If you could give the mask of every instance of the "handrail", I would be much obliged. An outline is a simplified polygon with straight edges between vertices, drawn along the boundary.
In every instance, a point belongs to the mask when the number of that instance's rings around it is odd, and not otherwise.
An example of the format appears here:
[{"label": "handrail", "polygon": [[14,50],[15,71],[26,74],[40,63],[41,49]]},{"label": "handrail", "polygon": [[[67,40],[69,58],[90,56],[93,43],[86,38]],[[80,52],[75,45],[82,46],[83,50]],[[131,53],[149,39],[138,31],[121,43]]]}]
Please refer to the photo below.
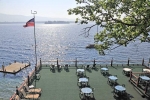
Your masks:
[{"label": "handrail", "polygon": [[149,72],[132,72],[135,74],[144,74]]},{"label": "handrail", "polygon": [[134,76],[135,78],[139,78],[134,74],[131,75]]},{"label": "handrail", "polygon": [[[77,60],[59,60],[58,61],[59,61],[62,62],[75,62]],[[110,62],[112,60],[95,60],[95,62]],[[57,60],[48,60],[42,60],[42,62],[57,62],[57,61]],[[78,62],[93,62],[93,60],[78,60]],[[121,61],[118,60],[114,60],[112,61],[119,62],[127,62],[129,62],[124,60],[124,61],[123,60]],[[134,60],[137,62],[141,61],[142,63],[142,60]],[[133,59],[132,61],[134,61]],[[130,59],[130,61],[131,61],[131,60]]]},{"label": "handrail", "polygon": [[[69,60],[61,60],[57,58],[58,59],[46,60],[42,60],[43,64],[45,62],[100,62],[111,63],[115,62],[117,65],[117,61],[119,63],[134,64],[132,63],[138,64],[142,64],[143,66],[144,62],[145,64],[144,59],[132,60],[134,59],[120,60],[116,60],[112,58],[113,59],[107,60],[99,60],[95,59],[91,60],[82,60],[75,58],[77,59]],[[139,63],[140,62],[142,63]]]}]

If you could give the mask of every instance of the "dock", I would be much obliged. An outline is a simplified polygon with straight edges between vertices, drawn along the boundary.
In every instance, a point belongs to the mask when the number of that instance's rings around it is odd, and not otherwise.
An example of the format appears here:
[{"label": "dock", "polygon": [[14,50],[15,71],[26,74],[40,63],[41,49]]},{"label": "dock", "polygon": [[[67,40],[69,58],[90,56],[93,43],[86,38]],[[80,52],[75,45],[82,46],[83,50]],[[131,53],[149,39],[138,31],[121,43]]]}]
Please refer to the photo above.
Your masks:
[{"label": "dock", "polygon": [[31,65],[27,63],[22,63],[16,62],[14,63],[13,63],[7,66],[3,66],[2,64],[2,69],[0,69],[0,72],[6,73],[15,74],[22,70],[23,69]]}]

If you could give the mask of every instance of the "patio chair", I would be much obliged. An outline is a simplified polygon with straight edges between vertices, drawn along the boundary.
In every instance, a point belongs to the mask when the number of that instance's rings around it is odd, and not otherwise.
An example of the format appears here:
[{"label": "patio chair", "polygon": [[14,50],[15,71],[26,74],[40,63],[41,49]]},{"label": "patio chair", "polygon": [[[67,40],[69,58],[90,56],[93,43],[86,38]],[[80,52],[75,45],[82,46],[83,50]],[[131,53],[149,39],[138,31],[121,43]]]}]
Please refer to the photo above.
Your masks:
[{"label": "patio chair", "polygon": [[27,92],[32,93],[36,93],[41,94],[41,90],[42,92],[41,88],[30,89],[27,85],[28,84],[24,84],[25,90],[27,90]]},{"label": "patio chair", "polygon": [[21,99],[17,94],[14,99],[15,100],[21,100]]},{"label": "patio chair", "polygon": [[90,70],[90,65],[86,65],[85,68],[86,70]]},{"label": "patio chair", "polygon": [[82,91],[80,90],[79,96],[81,100],[84,99],[85,99],[84,93],[80,92]]},{"label": "patio chair", "polygon": [[94,97],[94,93],[95,89],[96,88],[92,87],[92,93]]},{"label": "patio chair", "polygon": [[50,65],[50,70],[53,71],[55,70],[55,65]]},{"label": "patio chair", "polygon": [[125,84],[122,84],[123,87],[125,87]]},{"label": "patio chair", "polygon": [[62,70],[62,66],[60,65],[56,65],[58,70],[58,71]]},{"label": "patio chair", "polygon": [[35,78],[35,79],[39,81],[41,77],[40,73],[36,73]]},{"label": "patio chair", "polygon": [[68,67],[71,65],[65,64],[64,67],[65,70],[68,70]]},{"label": "patio chair", "polygon": [[16,95],[14,99],[11,100],[30,100],[28,99],[20,99],[22,98],[18,95]]},{"label": "patio chair", "polygon": [[[122,96],[126,97],[127,95],[126,91],[122,91],[121,93],[121,97]],[[123,84],[122,85],[125,89],[125,84]]]},{"label": "patio chair", "polygon": [[32,99],[39,100],[39,94],[28,94],[24,91],[23,87],[20,91],[24,98],[27,99]]}]

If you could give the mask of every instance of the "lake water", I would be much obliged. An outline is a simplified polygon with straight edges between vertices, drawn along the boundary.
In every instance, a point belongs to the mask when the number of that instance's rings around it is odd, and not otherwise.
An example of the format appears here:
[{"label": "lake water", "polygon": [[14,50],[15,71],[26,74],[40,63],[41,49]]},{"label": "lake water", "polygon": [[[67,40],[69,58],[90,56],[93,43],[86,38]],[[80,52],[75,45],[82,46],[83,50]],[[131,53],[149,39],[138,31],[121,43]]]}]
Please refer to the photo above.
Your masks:
[{"label": "lake water", "polygon": [[[127,61],[128,58],[133,59],[135,63],[139,63],[143,58],[147,61],[145,62],[148,63],[150,55],[150,44],[148,43],[143,43],[137,42],[129,44],[127,47],[120,47],[110,51],[107,51],[105,56],[99,55],[98,51],[94,49],[86,49],[85,47],[89,44],[95,43],[94,42],[94,35],[97,31],[97,27],[92,28],[88,37],[84,37],[84,35],[79,35],[83,33],[82,29],[88,26],[93,25],[91,24],[87,25],[67,24],[36,24],[36,30],[35,30],[37,42],[37,53],[38,61],[40,57],[43,61],[46,61],[58,58],[62,60],[75,60],[76,57],[79,60],[93,60],[94,58],[97,60],[109,60],[109,62],[112,58],[117,61],[118,60]],[[15,87],[21,84],[22,82],[28,74],[30,72],[33,70],[35,64],[34,45],[34,28],[32,27],[25,28],[22,26],[26,23],[20,23],[18,24],[0,24],[0,69],[3,64],[6,66],[10,63],[13,63],[14,61],[15,60],[19,62],[31,62],[31,66],[28,68],[16,74],[16,76],[9,74],[4,75],[3,73],[0,73],[0,98],[4,98],[9,99],[11,96],[15,91]],[[100,27],[98,30],[102,30]]]}]

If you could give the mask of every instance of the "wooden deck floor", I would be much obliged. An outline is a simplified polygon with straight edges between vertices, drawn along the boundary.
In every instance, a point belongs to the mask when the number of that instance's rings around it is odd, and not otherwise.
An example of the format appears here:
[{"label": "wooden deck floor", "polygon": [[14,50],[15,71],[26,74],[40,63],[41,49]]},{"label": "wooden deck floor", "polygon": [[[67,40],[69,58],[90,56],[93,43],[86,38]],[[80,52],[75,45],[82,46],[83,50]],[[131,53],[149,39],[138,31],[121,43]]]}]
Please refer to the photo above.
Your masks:
[{"label": "wooden deck floor", "polygon": [[22,69],[24,69],[24,68],[29,66],[29,64],[27,63],[23,63],[15,62],[17,63],[13,63],[7,66],[1,68],[3,69],[0,69],[0,72],[9,73],[14,74],[18,72]]}]

